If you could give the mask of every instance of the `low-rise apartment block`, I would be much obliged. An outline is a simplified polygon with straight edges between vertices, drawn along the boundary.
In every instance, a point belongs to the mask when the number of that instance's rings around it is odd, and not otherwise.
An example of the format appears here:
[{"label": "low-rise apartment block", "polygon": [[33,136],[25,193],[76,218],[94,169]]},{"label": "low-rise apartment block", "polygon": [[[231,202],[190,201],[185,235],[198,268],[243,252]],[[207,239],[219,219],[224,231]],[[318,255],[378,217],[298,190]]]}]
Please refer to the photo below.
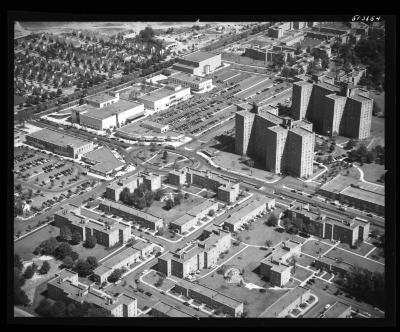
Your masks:
[{"label": "low-rise apartment block", "polygon": [[60,228],[65,226],[71,229],[71,232],[78,231],[81,235],[84,242],[89,235],[90,235],[95,237],[98,244],[104,245],[106,247],[111,247],[119,243],[126,243],[131,237],[131,232],[130,225],[116,221],[116,220],[106,217],[100,214],[82,207],[81,208],[71,205],[66,205],[59,211],[54,214],[54,225]]},{"label": "low-rise apartment block", "polygon": [[301,248],[302,244],[292,240],[282,242],[280,246],[271,251],[271,253],[265,258],[261,261],[260,266],[260,274],[268,279],[271,285],[281,287],[289,282],[291,274],[292,267],[290,262],[290,258],[298,256],[301,254]]},{"label": "low-rise apartment block", "polygon": [[258,196],[253,199],[249,199],[243,203],[236,207],[230,210],[226,213],[215,220],[215,222],[223,226],[223,228],[228,230],[231,232],[235,232],[246,223],[251,219],[271,208],[275,206],[275,199],[271,199],[266,197]]},{"label": "low-rise apartment block", "polygon": [[227,203],[231,204],[236,201],[239,195],[239,184],[232,182],[226,180],[222,178],[217,174],[209,171],[200,171],[187,167],[180,170],[174,170],[170,171],[168,175],[168,182],[174,185],[181,186],[185,184],[193,185],[215,191],[217,194],[217,199]]},{"label": "low-rise apartment block", "polygon": [[303,205],[299,204],[292,207],[287,210],[287,216],[291,221],[295,223],[299,221],[306,225],[309,233],[316,236],[346,243],[351,246],[355,244],[357,240],[364,241],[368,238],[369,233],[370,223],[367,221],[357,217],[353,219],[344,219],[329,217],[318,211],[309,207],[309,205]]},{"label": "low-rise apartment block", "polygon": [[174,307],[170,305],[163,302],[157,302],[152,308],[152,316],[155,317],[169,317],[188,318],[193,318],[193,316]]},{"label": "low-rise apartment block", "polygon": [[136,209],[120,203],[107,200],[103,200],[99,205],[99,209],[105,212],[110,213],[116,215],[125,219],[139,224],[145,228],[148,228],[152,230],[157,230],[163,227],[163,219],[148,213]]},{"label": "low-rise apartment block", "polygon": [[161,188],[161,176],[157,174],[149,173],[138,173],[140,174],[135,174],[128,177],[119,179],[106,187],[106,196],[107,198],[117,202],[119,201],[121,192],[127,187],[131,194],[135,189],[137,189],[143,182],[147,188],[151,191],[155,191]]},{"label": "low-rise apartment block", "polygon": [[210,233],[207,238],[189,246],[189,247],[179,249],[174,252],[167,252],[159,257],[158,258],[158,270],[168,276],[171,275],[181,278],[185,278],[190,274],[202,269],[207,268],[216,263],[218,258],[221,253],[227,250],[231,247],[231,239],[230,234],[222,230],[217,230],[217,231]]},{"label": "low-rise apartment block", "polygon": [[215,309],[219,309],[223,312],[231,316],[236,317],[241,317],[243,310],[243,302],[233,298],[220,293],[208,287],[202,285],[189,282],[190,281],[182,280],[174,286],[174,290],[178,293],[182,294],[187,297],[206,304],[208,306]]},{"label": "low-rise apartment block", "polygon": [[375,184],[362,182],[358,180],[339,175],[322,185],[318,191],[318,193],[345,204],[349,204],[353,205],[357,208],[377,213],[383,215],[385,212],[385,187]]},{"label": "low-rise apartment block", "polygon": [[287,316],[290,312],[301,304],[305,302],[310,298],[311,294],[310,289],[305,288],[301,286],[297,286],[285,294],[281,297],[263,312],[258,318],[282,318]]},{"label": "low-rise apartment block", "polygon": [[47,283],[47,291],[48,297],[56,301],[61,300],[65,301],[67,305],[71,303],[90,303],[109,312],[109,313],[115,317],[137,317],[137,299],[124,293],[122,293],[116,297],[96,289],[89,285],[79,282],[78,278],[78,274],[65,268],[59,272],[51,279]]}]

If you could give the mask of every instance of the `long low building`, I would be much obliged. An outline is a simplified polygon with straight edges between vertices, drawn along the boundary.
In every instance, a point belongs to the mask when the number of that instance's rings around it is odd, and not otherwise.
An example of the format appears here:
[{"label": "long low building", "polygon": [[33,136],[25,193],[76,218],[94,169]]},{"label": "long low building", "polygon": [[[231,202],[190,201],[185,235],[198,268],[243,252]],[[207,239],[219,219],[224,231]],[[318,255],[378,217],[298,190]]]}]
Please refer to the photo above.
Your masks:
[{"label": "long low building", "polygon": [[366,183],[347,177],[339,175],[334,178],[323,185],[318,191],[319,194],[323,195],[335,200],[338,200],[342,203],[347,204],[351,204],[358,208],[363,209],[383,215],[385,212],[385,187],[376,184]]},{"label": "long low building", "polygon": [[65,156],[76,159],[80,156],[93,150],[94,146],[93,142],[86,141],[63,133],[45,128],[27,135],[25,137],[27,143],[39,148],[43,149]]},{"label": "long low building", "polygon": [[265,197],[258,196],[257,198],[248,200],[242,204],[238,206],[227,212],[228,216],[224,220],[223,227],[231,232],[235,232],[236,231],[247,222],[261,213],[275,206],[275,200]]},{"label": "long low building", "polygon": [[157,317],[169,317],[188,318],[192,318],[195,317],[174,307],[170,305],[163,302],[157,302],[152,308],[152,316]]},{"label": "long low building", "polygon": [[85,154],[82,158],[82,162],[83,161],[91,165],[90,167],[90,171],[105,177],[110,175],[116,172],[122,168],[125,164],[115,157],[113,153],[107,148],[102,147],[98,149]]},{"label": "long low building", "polygon": [[182,72],[200,76],[209,74],[213,72],[218,68],[221,67],[221,54],[215,54],[207,52],[202,51],[198,51],[188,55],[178,58],[176,63],[173,65],[173,69],[178,70]]},{"label": "long low building", "polygon": [[240,317],[243,313],[243,302],[218,292],[208,287],[198,284],[193,283],[185,280],[180,280],[174,287],[174,291],[183,295],[201,302],[212,308],[222,310],[222,312],[234,317]]},{"label": "long low building", "polygon": [[282,296],[262,313],[258,318],[282,318],[286,316],[294,309],[309,299],[311,295],[310,289],[305,288],[301,286],[297,286]]},{"label": "long low building", "polygon": [[142,96],[138,97],[138,100],[143,103],[146,108],[157,112],[168,108],[182,101],[184,101],[190,98],[190,88],[185,88],[179,85],[170,84],[170,85],[161,88],[148,93]]},{"label": "long low building", "polygon": [[96,108],[89,105],[78,106],[72,110],[72,120],[80,125],[97,130],[104,130],[120,126],[126,123],[128,120],[136,118],[144,114],[144,106],[143,104],[120,99],[116,102],[100,108]]},{"label": "long low building", "polygon": [[168,79],[169,82],[172,83],[181,85],[185,87],[189,87],[191,90],[191,92],[195,92],[199,93],[209,91],[212,89],[212,79],[209,79],[194,75],[178,72],[173,72]]},{"label": "long low building", "polygon": [[148,228],[153,230],[157,230],[163,227],[163,219],[150,214],[117,202],[113,202],[108,200],[105,200],[100,203],[99,208],[100,210],[114,214],[119,216],[125,219],[141,224],[143,227]]},{"label": "long low building", "polygon": [[137,317],[137,299],[124,293],[120,293],[120,295],[116,297],[94,288],[90,285],[85,284],[80,282],[78,278],[78,274],[67,269],[65,269],[56,273],[54,277],[47,282],[47,291],[48,297],[56,301],[60,300],[65,301],[67,305],[71,303],[74,304],[86,302],[94,305],[105,310],[113,316],[116,317]]},{"label": "long low building", "polygon": [[205,201],[194,207],[181,217],[175,220],[170,223],[170,228],[175,231],[181,234],[186,232],[190,230],[191,228],[195,226],[198,221],[203,218],[212,210],[215,212],[218,208],[218,203],[210,200],[205,200]]}]

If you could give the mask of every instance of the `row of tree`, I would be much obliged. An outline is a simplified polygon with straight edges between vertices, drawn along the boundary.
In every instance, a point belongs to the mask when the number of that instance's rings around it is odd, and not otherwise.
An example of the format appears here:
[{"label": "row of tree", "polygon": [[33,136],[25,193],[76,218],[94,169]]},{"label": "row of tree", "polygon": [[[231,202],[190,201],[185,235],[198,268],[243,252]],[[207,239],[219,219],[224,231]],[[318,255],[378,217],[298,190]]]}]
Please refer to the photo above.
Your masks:
[{"label": "row of tree", "polygon": [[150,207],[155,199],[155,193],[148,189],[148,188],[143,182],[131,193],[129,189],[125,187],[120,194],[119,199],[124,203],[129,206],[133,206],[138,209],[142,209],[146,207]]},{"label": "row of tree", "polygon": [[384,165],[385,161],[385,157],[384,148],[380,145],[375,146],[373,149],[369,150],[368,151],[365,145],[361,145],[357,148],[359,149],[352,150],[348,153],[348,157],[350,158],[352,162],[369,163],[376,162],[380,164]]}]

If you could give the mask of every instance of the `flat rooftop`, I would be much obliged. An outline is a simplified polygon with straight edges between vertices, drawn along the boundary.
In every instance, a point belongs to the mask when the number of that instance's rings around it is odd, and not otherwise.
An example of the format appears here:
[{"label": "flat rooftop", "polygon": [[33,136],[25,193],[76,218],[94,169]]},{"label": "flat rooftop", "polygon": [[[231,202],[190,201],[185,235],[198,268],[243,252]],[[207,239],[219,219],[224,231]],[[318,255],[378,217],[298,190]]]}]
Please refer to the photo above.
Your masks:
[{"label": "flat rooftop", "polygon": [[348,186],[348,187],[341,191],[341,194],[348,196],[365,201],[378,205],[383,206],[385,205],[385,199],[384,195],[360,188],[352,187],[353,186]]},{"label": "flat rooftop", "polygon": [[178,226],[182,226],[191,221],[196,218],[195,217],[186,213],[187,214],[185,214],[177,219],[171,222],[171,224]]},{"label": "flat rooftop", "polygon": [[182,87],[176,91],[169,89],[165,88],[161,88],[153,91],[140,97],[139,98],[139,99],[147,101],[154,102],[159,100],[173,95],[185,89],[190,89],[188,88],[182,88]]},{"label": "flat rooftop", "polygon": [[242,302],[238,300],[231,297],[229,297],[218,292],[212,289],[202,285],[193,283],[185,280],[181,280],[176,284],[187,289],[190,289],[207,297],[227,306],[231,308],[235,308],[243,304]]},{"label": "flat rooftop", "polygon": [[103,173],[107,173],[124,165],[124,163],[117,159],[114,155],[108,148],[102,147],[102,148],[95,150],[85,154],[84,157],[97,164],[91,167],[92,170],[98,171]]},{"label": "flat rooftop", "polygon": [[177,73],[174,73],[169,77],[174,78],[180,80],[184,82],[191,83],[201,83],[209,81],[211,81],[211,79],[204,78],[199,76],[193,75],[188,74],[180,72],[175,72]]},{"label": "flat rooftop", "polygon": [[217,203],[214,202],[209,200],[205,200],[198,205],[189,210],[187,213],[188,214],[196,217],[205,210],[210,208],[211,207]]},{"label": "flat rooftop", "polygon": [[162,223],[163,219],[160,218],[150,214],[146,212],[141,211],[123,204],[121,204],[117,202],[113,202],[108,200],[105,200],[100,203],[100,206],[108,207],[117,209],[128,214],[144,219],[151,222],[158,223]]},{"label": "flat rooftop", "polygon": [[199,51],[182,57],[182,59],[195,62],[200,62],[216,57],[221,55],[219,54],[215,54],[207,52]]},{"label": "flat rooftop", "polygon": [[141,106],[142,104],[122,99],[110,105],[106,106],[102,108],[91,108],[83,115],[94,118],[102,120],[107,118],[116,114],[122,113],[137,107]]},{"label": "flat rooftop", "polygon": [[193,316],[169,305],[163,302],[157,302],[152,308],[160,312],[161,312],[167,316],[172,317],[179,317],[183,318],[188,317],[193,317]]},{"label": "flat rooftop", "polygon": [[267,203],[270,199],[266,197],[263,197],[259,196],[258,198],[252,199],[247,200],[245,203],[238,206],[228,211],[226,214],[228,214],[227,218],[225,219],[225,223],[231,224],[233,225],[240,221],[240,219],[244,217],[256,209],[263,205],[266,205]]},{"label": "flat rooftop", "polygon": [[150,120],[145,120],[140,124],[145,125],[152,126],[152,127],[161,129],[167,127],[169,126],[165,124],[161,124]]},{"label": "flat rooftop", "polygon": [[295,128],[291,128],[289,131],[296,134],[300,136],[306,136],[315,134],[313,132],[302,127],[297,127]]},{"label": "flat rooftop", "polygon": [[45,128],[46,129],[39,130],[30,134],[26,135],[26,137],[30,137],[34,138],[59,146],[66,147],[71,146],[77,148],[84,146],[92,142],[82,140],[73,136],[71,136],[52,130]]},{"label": "flat rooftop", "polygon": [[101,103],[113,100],[117,98],[117,97],[111,95],[107,93],[103,93],[85,98],[87,100],[85,101],[90,101],[98,103]]},{"label": "flat rooftop", "polygon": [[115,255],[107,259],[101,263],[101,265],[94,270],[94,273],[98,274],[102,273],[106,272],[103,270],[111,270],[115,268],[116,265],[124,261],[134,255],[139,255],[139,251],[138,250],[131,247],[128,247],[123,250],[119,252]]},{"label": "flat rooftop", "polygon": [[300,286],[294,288],[285,294],[264,311],[260,316],[257,317],[262,318],[271,318],[276,317],[285,309],[296,300],[302,296],[303,296],[309,292],[310,290]]},{"label": "flat rooftop", "polygon": [[123,188],[127,186],[134,181],[136,181],[141,177],[137,174],[134,174],[127,177],[118,179],[118,180],[113,182],[106,187],[113,189],[122,188]]}]

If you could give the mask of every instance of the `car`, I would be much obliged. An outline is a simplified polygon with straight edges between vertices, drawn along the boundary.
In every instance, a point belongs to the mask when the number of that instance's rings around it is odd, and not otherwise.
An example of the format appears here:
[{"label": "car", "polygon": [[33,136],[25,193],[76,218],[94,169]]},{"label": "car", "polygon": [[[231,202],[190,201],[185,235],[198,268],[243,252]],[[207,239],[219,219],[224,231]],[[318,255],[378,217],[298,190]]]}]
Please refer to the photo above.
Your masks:
[{"label": "car", "polygon": [[332,305],[328,304],[324,306],[325,311],[326,310],[330,308],[331,306]]},{"label": "car", "polygon": [[374,216],[370,213],[365,214],[370,217],[372,217]]}]

